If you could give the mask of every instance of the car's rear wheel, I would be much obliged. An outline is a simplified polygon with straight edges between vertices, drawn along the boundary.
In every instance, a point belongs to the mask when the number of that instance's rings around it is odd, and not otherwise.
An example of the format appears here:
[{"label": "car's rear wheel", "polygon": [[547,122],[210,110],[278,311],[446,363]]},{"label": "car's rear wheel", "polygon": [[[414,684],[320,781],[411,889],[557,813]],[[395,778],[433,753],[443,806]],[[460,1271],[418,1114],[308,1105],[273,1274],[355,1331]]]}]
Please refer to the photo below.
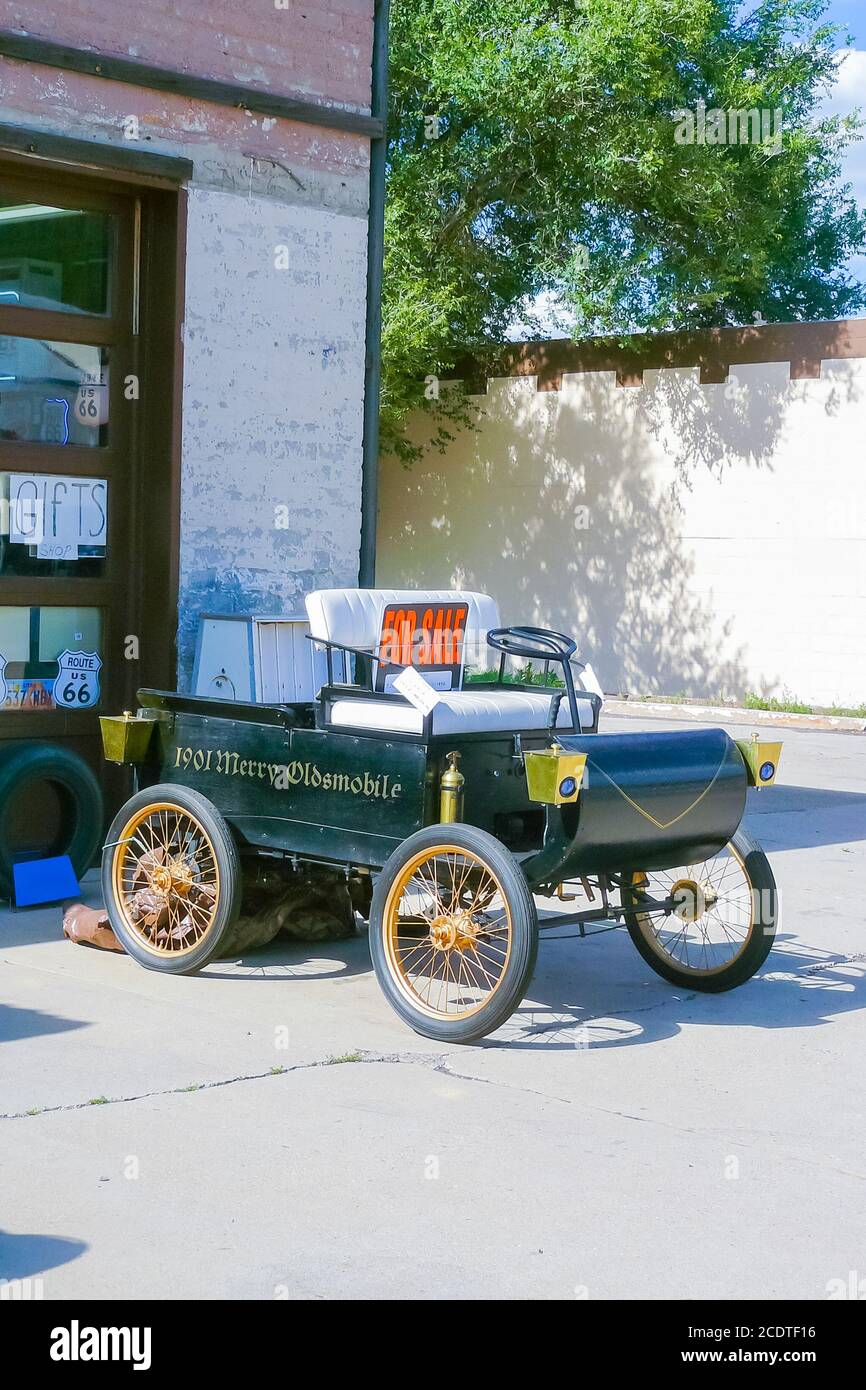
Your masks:
[{"label": "car's rear wheel", "polygon": [[166,784],[139,791],[125,804],[112,823],[103,854],[102,881],[105,904],[112,927],[127,952],[147,968],[174,974],[192,974],[211,961],[239,912],[242,887],[239,854],[228,824],[210,801],[194,790]]},{"label": "car's rear wheel", "polygon": [[[634,873],[621,891],[627,929],[642,958],[661,976],[676,985],[706,992],[723,992],[748,980],[765,961],[774,943],[777,915],[777,888],[767,857],[756,842],[741,828],[727,847],[712,859],[676,870]],[[666,903],[665,908],[649,907],[649,903]]]},{"label": "car's rear wheel", "polygon": [[520,1003],[531,979],[537,952],[538,928],[534,899],[518,863],[499,841],[484,831],[461,823],[426,827],[403,842],[385,865],[375,887],[370,919],[370,950],[377,978],[392,1007],[417,1033],[440,1041],[471,1042],[501,1026]]}]

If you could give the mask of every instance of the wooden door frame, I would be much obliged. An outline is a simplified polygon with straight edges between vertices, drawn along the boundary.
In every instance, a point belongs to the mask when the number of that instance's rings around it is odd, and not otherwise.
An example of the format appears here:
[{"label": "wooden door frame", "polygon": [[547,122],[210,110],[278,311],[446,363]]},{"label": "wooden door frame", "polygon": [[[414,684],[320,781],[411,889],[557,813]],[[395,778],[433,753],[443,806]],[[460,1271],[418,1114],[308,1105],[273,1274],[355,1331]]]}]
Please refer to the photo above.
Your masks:
[{"label": "wooden door frame", "polygon": [[[178,614],[182,390],[182,331],[186,229],[185,189],[159,181],[131,182],[128,173],[114,176],[40,159],[32,162],[0,154],[0,183],[21,191],[29,201],[120,211],[115,274],[117,318],[0,306],[0,333],[34,337],[34,316],[39,315],[39,336],[117,346],[110,381],[109,421],[127,437],[110,439],[107,448],[65,447],[62,459],[56,446],[10,441],[21,471],[69,472],[102,477],[108,460],[118,471],[127,459],[130,472],[129,505],[120,516],[110,500],[106,579],[0,577],[0,603],[104,606],[103,659],[112,661],[111,707],[103,694],[100,712],[114,712],[114,704],[133,708],[136,690],[143,684],[173,688],[176,680],[176,641]],[[0,742],[12,738],[73,738],[92,735],[94,714],[60,711],[0,713]],[[123,379],[130,371],[139,377],[140,397],[134,404],[123,399]],[[139,637],[139,661],[124,660],[124,637],[130,633]],[[147,526],[155,508],[158,524]],[[137,324],[134,320],[134,297],[137,293]]]}]

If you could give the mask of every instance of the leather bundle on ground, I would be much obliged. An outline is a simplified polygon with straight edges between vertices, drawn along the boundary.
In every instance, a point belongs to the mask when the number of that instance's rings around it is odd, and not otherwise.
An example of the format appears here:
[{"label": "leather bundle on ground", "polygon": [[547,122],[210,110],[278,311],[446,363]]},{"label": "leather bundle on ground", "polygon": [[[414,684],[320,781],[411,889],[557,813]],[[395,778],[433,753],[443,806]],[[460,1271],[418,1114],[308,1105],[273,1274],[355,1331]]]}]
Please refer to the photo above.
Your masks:
[{"label": "leather bundle on ground", "polygon": [[123,952],[123,948],[114,933],[107,914],[104,909],[94,909],[79,903],[66,908],[63,918],[63,934],[76,944],[87,944],[108,950]]},{"label": "leather bundle on ground", "polygon": [[221,945],[220,957],[267,944],[281,933],[298,940],[314,942],[339,939],[351,936],[355,930],[354,908],[348,885],[342,872],[314,865],[304,865],[294,868],[284,860],[271,863],[255,860],[245,879],[241,914]]},{"label": "leather bundle on ground", "polygon": [[[311,865],[293,867],[285,861],[267,862],[256,860],[245,878],[241,913],[220,944],[219,957],[225,959],[268,944],[281,933],[297,940],[315,942],[344,939],[355,933],[355,906],[366,912],[369,901],[369,883],[354,881],[348,884],[342,871]],[[73,942],[121,952],[123,948],[112,930],[106,911],[75,904],[64,911],[63,932]],[[130,902],[130,915],[135,919],[164,911],[163,930],[168,931],[170,917],[164,899],[146,886],[135,893]],[[212,891],[209,885],[202,885],[201,894]]]}]

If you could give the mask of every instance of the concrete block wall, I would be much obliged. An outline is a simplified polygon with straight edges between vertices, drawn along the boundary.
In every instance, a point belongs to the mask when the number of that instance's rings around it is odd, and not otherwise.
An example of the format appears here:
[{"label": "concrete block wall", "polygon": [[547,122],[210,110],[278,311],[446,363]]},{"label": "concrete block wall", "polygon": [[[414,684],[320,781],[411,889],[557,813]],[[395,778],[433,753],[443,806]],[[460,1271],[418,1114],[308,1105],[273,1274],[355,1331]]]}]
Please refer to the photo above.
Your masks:
[{"label": "concrete block wall", "polygon": [[[821,362],[807,379],[792,379],[788,360],[732,364],[726,379],[702,383],[699,366],[645,371],[639,386],[618,386],[616,370],[563,373],[559,390],[537,390],[537,376],[496,378],[475,401],[477,428],[460,433],[443,456],[433,449],[410,471],[383,461],[377,581],[386,584],[472,587],[495,594],[505,622],[520,620],[572,632],[609,691],[741,698],[747,690],[825,705],[866,703],[866,477],[862,442],[866,408],[866,341],[861,355]],[[426,439],[424,419],[416,424],[419,443]]]},{"label": "concrete block wall", "polygon": [[[139,119],[138,149],[186,157],[195,167],[188,193],[184,366],[179,681],[188,682],[199,611],[291,611],[310,587],[357,583],[359,559],[369,139],[356,135],[0,57],[0,122],[125,147],[124,125],[131,114]],[[0,26],[59,42],[363,112],[370,111],[374,0],[291,1],[282,9],[272,0],[114,0],[72,0],[60,7],[37,0],[0,0]],[[277,247],[288,249],[288,268],[276,269]]]}]

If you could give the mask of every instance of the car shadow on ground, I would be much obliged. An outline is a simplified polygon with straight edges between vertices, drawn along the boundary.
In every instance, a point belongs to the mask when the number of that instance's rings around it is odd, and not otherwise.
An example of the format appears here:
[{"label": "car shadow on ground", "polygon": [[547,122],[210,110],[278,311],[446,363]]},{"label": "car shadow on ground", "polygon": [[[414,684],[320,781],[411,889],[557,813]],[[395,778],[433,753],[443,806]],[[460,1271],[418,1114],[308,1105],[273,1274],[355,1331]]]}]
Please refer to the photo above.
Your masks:
[{"label": "car shadow on ground", "polygon": [[764,1030],[819,1027],[831,1022],[835,1015],[866,1007],[866,952],[853,958],[807,945],[792,937],[781,935],[761,971],[744,985],[722,994],[708,994],[667,984],[643,963],[624,929],[580,941],[567,934],[542,933],[537,971],[524,1001],[506,1025],[478,1046],[509,1049],[556,1050],[644,1045],[675,1037],[683,1026],[752,1027]]},{"label": "car shadow on ground", "polygon": [[272,982],[281,979],[305,981],[345,978],[370,973],[372,969],[365,926],[353,936],[341,939],[310,942],[280,938],[270,944],[224,960],[217,960],[208,965],[202,973],[206,978]]},{"label": "car shadow on ground", "polygon": [[[866,1006],[866,954],[853,958],[807,945],[792,936],[780,936],[760,973],[737,989],[716,995],[678,988],[660,979],[641,959],[624,929],[607,930],[581,940],[574,926],[542,931],[537,969],[523,1004],[495,1035],[476,1044],[481,1047],[540,1050],[632,1046],[660,1041],[677,1035],[684,1024],[779,1029],[818,1027],[830,1022],[835,1015]],[[309,945],[284,942],[256,951],[229,967],[227,962],[217,962],[206,968],[207,978],[231,978],[237,981],[303,981],[364,975],[372,972],[367,941],[362,934],[347,940]]]}]

